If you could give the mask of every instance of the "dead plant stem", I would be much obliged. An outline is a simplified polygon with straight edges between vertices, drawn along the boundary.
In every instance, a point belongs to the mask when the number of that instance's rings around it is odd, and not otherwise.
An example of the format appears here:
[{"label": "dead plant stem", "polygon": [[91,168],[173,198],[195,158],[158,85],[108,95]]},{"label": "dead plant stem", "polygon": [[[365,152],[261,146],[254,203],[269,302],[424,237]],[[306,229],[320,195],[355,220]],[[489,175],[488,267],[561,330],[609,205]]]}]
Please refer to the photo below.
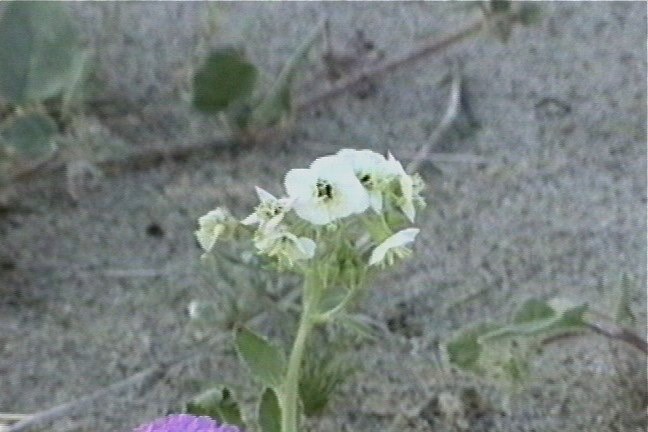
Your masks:
[{"label": "dead plant stem", "polygon": [[[478,19],[460,30],[439,39],[434,39],[397,58],[363,70],[351,76],[332,87],[310,96],[296,100],[295,109],[298,113],[306,111],[317,105],[340,95],[369,79],[378,78],[404,66],[412,64],[425,57],[439,52],[475,34],[483,28],[483,19]],[[223,138],[218,140],[204,141],[186,145],[172,147],[166,146],[150,146],[129,154],[123,157],[105,160],[93,163],[102,171],[107,174],[119,173],[124,171],[146,169],[169,160],[180,160],[200,154],[213,154],[231,150],[232,139]],[[23,171],[14,176],[12,181],[18,182],[54,174],[65,170],[68,162],[56,157],[48,161]]]}]

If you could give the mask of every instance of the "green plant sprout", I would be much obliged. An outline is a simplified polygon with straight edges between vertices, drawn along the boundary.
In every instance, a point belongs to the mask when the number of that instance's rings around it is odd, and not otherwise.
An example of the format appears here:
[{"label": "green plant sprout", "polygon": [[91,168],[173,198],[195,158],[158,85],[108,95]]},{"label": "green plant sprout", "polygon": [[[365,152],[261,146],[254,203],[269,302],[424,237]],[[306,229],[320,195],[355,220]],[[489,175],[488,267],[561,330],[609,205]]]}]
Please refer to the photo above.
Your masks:
[{"label": "green plant sprout", "polygon": [[[80,87],[87,74],[88,52],[81,47],[77,29],[64,4],[53,2],[16,1],[8,3],[0,19],[0,184],[9,180],[23,169],[31,169],[50,157],[56,149],[55,136],[58,132],[57,121],[68,116],[73,105],[78,102]],[[50,106],[54,101],[55,107]]]},{"label": "green plant sprout", "polygon": [[204,63],[193,76],[193,104],[196,109],[208,113],[218,114],[226,130],[230,131],[234,137],[253,140],[256,135],[271,128],[285,128],[292,122],[293,108],[292,85],[298,69],[304,62],[309,52],[321,34],[325,24],[321,22],[296,50],[268,89],[258,88],[258,68],[246,60],[242,52],[230,47],[214,50],[209,54]]},{"label": "green plant sprout", "polygon": [[[260,202],[253,213],[238,221],[227,209],[220,207],[201,217],[196,236],[206,255],[226,246],[225,241],[240,243],[255,251],[265,266],[278,272],[297,274],[303,279],[299,322],[290,352],[286,354],[282,348],[246,327],[236,328],[234,337],[237,353],[251,373],[264,387],[260,401],[257,421],[263,432],[299,432],[302,415],[321,411],[336,379],[348,372],[332,357],[319,359],[325,367],[304,369],[305,358],[309,340],[314,329],[349,319],[348,312],[367,288],[377,270],[387,268],[412,254],[410,247],[420,230],[413,227],[417,211],[426,204],[421,195],[424,185],[419,174],[408,174],[399,161],[390,154],[386,157],[369,150],[343,149],[336,154],[318,158],[306,169],[291,169],[283,178],[287,196],[278,198],[257,186],[256,191]],[[230,392],[217,387],[198,397],[186,408],[193,414],[209,414],[224,422],[244,426],[245,422],[233,405]]]},{"label": "green plant sprout", "polygon": [[306,97],[294,98],[293,87],[298,70],[306,62],[308,55],[327,27],[327,20],[321,21],[296,49],[269,88],[259,88],[259,69],[246,59],[242,51],[229,47],[213,50],[193,76],[193,106],[203,112],[218,115],[225,129],[235,139],[254,142],[274,132],[282,132],[288,130],[294,122],[297,112],[342,93],[370,78],[375,78],[422,57],[441,50],[468,37],[483,32],[504,42],[508,41],[515,25],[529,26],[537,23],[540,18],[540,8],[531,2],[513,2],[509,0],[467,1],[462,7],[480,9],[482,18],[455,33],[431,44],[418,47],[407,54],[368,68],[359,70],[322,91]]},{"label": "green plant sprout", "polygon": [[617,297],[610,315],[594,310],[585,303],[576,303],[565,299],[557,298],[547,300],[531,298],[521,304],[507,323],[484,323],[459,331],[445,346],[447,359],[450,364],[465,372],[484,378],[511,384],[518,387],[526,382],[530,376],[530,360],[540,352],[545,345],[568,336],[579,335],[591,332],[629,344],[644,354],[648,354],[648,343],[641,337],[625,326],[634,324],[634,316],[629,306],[628,290],[633,281],[624,273],[618,286]]}]

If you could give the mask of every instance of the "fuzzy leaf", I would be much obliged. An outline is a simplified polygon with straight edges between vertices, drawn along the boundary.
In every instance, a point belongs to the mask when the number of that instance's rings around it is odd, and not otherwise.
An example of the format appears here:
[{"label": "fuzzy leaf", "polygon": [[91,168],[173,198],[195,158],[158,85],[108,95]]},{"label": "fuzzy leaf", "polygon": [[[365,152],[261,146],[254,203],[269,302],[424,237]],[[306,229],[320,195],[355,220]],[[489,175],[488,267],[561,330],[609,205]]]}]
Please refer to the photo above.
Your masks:
[{"label": "fuzzy leaf", "polygon": [[341,313],[337,317],[335,321],[340,327],[348,331],[357,338],[358,342],[363,341],[373,341],[377,340],[379,336],[375,328],[373,327],[369,317],[358,313],[356,314]]},{"label": "fuzzy leaf", "polygon": [[462,369],[477,372],[479,371],[479,361],[482,350],[482,346],[479,341],[479,337],[493,330],[497,326],[487,325],[481,325],[471,329],[458,333],[451,341],[446,344],[446,351],[450,362]]},{"label": "fuzzy leaf", "polygon": [[482,377],[518,383],[526,379],[529,368],[529,358],[534,355],[542,339],[550,336],[568,333],[586,328],[583,316],[587,309],[587,305],[576,305],[553,300],[549,302],[531,298],[523,304],[514,315],[510,323],[498,324],[483,324],[472,329],[460,332],[446,345],[446,352],[450,363],[466,371],[473,372]]},{"label": "fuzzy leaf", "polygon": [[322,413],[328,404],[334,392],[341,383],[350,375],[355,371],[354,367],[349,365],[348,361],[340,357],[336,357],[332,351],[328,351],[323,354],[311,349],[306,354],[300,379],[299,386],[299,393],[303,406],[304,414],[308,417],[316,416]]},{"label": "fuzzy leaf", "polygon": [[262,432],[281,432],[281,411],[276,393],[272,388],[266,388],[261,397],[258,412],[258,421]]},{"label": "fuzzy leaf", "polygon": [[286,359],[283,351],[266,340],[246,328],[241,328],[236,333],[236,348],[242,360],[248,367],[254,376],[264,384],[269,387],[276,388],[281,384],[286,367]]},{"label": "fuzzy leaf", "polygon": [[513,383],[520,382],[527,378],[528,364],[527,358],[530,346],[522,340],[514,339],[500,339],[483,343],[482,336],[497,330],[499,326],[489,324],[479,326],[460,333],[446,345],[446,350],[450,363],[467,372],[471,372],[481,377]]},{"label": "fuzzy leaf", "polygon": [[532,322],[540,320],[549,319],[555,316],[555,312],[553,308],[548,305],[546,301],[537,299],[529,299],[522,305],[514,315],[513,322],[518,324]]},{"label": "fuzzy leaf", "polygon": [[257,79],[258,71],[254,65],[246,61],[242,54],[231,48],[225,48],[211,52],[204,64],[195,74],[193,80],[193,105],[201,111],[213,113],[223,111],[236,102],[243,101],[252,94]]},{"label": "fuzzy leaf", "polygon": [[334,308],[340,304],[346,296],[348,292],[348,288],[344,287],[329,287],[323,292],[318,305],[320,314]]},{"label": "fuzzy leaf", "polygon": [[553,307],[543,300],[531,299],[524,303],[515,315],[512,324],[504,325],[497,329],[482,336],[483,341],[504,337],[527,336],[541,335],[545,337],[557,334],[586,329],[586,325],[583,319],[583,315],[587,310],[587,305],[567,305],[562,308]]},{"label": "fuzzy leaf", "polygon": [[542,19],[543,13],[540,5],[533,3],[535,2],[526,1],[520,2],[519,7],[517,14],[518,19],[521,24],[527,26],[536,25],[540,23]]},{"label": "fuzzy leaf", "polygon": [[510,11],[511,7],[511,0],[490,0],[489,2],[491,10],[495,13],[504,13]]},{"label": "fuzzy leaf", "polygon": [[57,127],[54,121],[50,117],[45,114],[35,113],[21,115],[10,119],[0,127],[0,134],[9,154],[17,155],[18,157],[25,158],[41,159],[47,157],[55,150],[56,146],[52,139],[53,135],[57,132]]},{"label": "fuzzy leaf", "polygon": [[8,4],[0,20],[0,97],[11,103],[19,105],[34,101],[40,101],[58,95],[74,81],[79,62],[78,57],[85,55],[79,47],[78,32],[64,5],[57,2],[15,1]]},{"label": "fuzzy leaf", "polygon": [[203,415],[208,416],[222,423],[245,427],[245,423],[243,422],[240,410],[238,405],[228,388],[219,386],[208,390],[197,396],[186,404],[186,412],[196,415]]}]

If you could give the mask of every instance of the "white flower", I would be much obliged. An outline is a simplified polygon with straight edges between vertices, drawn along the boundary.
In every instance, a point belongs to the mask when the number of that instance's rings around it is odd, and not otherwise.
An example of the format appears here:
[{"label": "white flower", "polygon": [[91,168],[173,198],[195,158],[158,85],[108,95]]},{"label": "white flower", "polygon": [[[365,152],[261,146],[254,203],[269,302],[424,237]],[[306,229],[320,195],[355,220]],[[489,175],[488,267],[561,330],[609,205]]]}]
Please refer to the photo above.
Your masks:
[{"label": "white flower", "polygon": [[298,237],[294,234],[289,232],[283,224],[269,229],[266,227],[261,227],[255,236],[254,242],[259,252],[268,256],[277,258],[281,266],[288,267],[292,267],[296,261],[311,259],[315,253],[316,245],[314,241],[306,237]]},{"label": "white flower", "polygon": [[378,213],[382,212],[383,204],[383,192],[384,186],[388,183],[390,176],[390,167],[386,159],[381,155],[370,150],[342,149],[336,154],[349,162],[357,178],[367,191],[372,209]]},{"label": "white flower", "polygon": [[240,222],[245,225],[257,224],[262,225],[277,226],[283,219],[286,213],[290,210],[293,200],[289,198],[284,198],[278,199],[268,192],[257,186],[255,189],[260,201],[254,212]]},{"label": "white flower", "polygon": [[288,196],[294,200],[293,207],[298,216],[316,225],[324,225],[350,215],[363,212],[369,205],[369,199],[367,193],[360,182],[356,177],[350,164],[343,158],[334,155],[319,158],[312,163],[309,169],[292,169],[286,175],[284,182]]},{"label": "white flower", "polygon": [[195,235],[200,245],[206,252],[210,252],[213,248],[218,238],[223,234],[232,218],[228,210],[222,207],[216,209],[209,212],[198,219],[199,229],[195,231]]},{"label": "white flower", "polygon": [[409,243],[413,242],[420,230],[417,228],[407,228],[409,229],[404,229],[392,235],[385,240],[373,250],[369,261],[369,265],[376,265],[382,263],[382,264],[391,265],[396,258],[403,258],[409,255],[411,251],[405,247]]},{"label": "white flower", "polygon": [[410,222],[414,222],[416,210],[415,209],[414,202],[417,198],[415,191],[413,177],[407,174],[399,161],[395,159],[391,152],[388,152],[388,160],[387,158],[388,169],[390,173],[398,177],[400,188],[400,195],[397,204],[399,207],[410,221]]}]

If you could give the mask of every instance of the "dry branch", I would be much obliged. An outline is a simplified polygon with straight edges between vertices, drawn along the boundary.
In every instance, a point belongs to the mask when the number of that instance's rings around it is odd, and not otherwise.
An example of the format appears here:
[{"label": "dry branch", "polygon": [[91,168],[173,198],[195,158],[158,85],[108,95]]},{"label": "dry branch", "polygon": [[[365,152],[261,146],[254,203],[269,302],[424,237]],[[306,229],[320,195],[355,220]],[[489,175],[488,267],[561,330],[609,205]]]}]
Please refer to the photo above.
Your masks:
[{"label": "dry branch", "polygon": [[[369,79],[379,78],[402,67],[413,63],[429,55],[437,53],[479,32],[483,27],[483,19],[479,19],[458,31],[440,39],[434,39],[393,60],[362,70],[332,87],[315,94],[298,99],[295,104],[296,113],[303,112],[317,105],[340,95],[350,90]],[[209,156],[227,151],[231,151],[234,140],[225,138],[216,141],[200,142],[173,147],[167,146],[150,146],[122,157],[95,162],[96,167],[106,174],[113,174],[125,171],[151,168],[169,160],[183,160],[189,157],[200,155]],[[59,158],[55,158],[49,161],[39,165],[34,169],[28,169],[16,175],[12,180],[18,182],[54,174],[65,171],[68,162]]]}]

